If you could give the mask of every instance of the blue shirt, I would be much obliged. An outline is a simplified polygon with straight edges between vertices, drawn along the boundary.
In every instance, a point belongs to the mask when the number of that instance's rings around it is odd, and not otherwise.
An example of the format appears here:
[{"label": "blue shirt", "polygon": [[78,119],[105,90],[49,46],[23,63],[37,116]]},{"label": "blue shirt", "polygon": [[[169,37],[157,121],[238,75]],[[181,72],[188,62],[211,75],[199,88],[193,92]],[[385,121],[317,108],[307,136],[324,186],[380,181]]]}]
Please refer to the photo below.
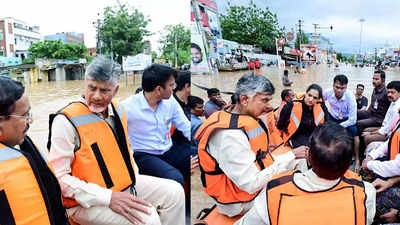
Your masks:
[{"label": "blue shirt", "polygon": [[205,118],[207,118],[213,114],[214,112],[219,111],[223,108],[217,105],[213,102],[209,100],[205,103],[204,108]]},{"label": "blue shirt", "polygon": [[201,119],[195,115],[191,114],[191,147],[192,155],[197,155],[198,142],[199,142],[198,140],[194,140],[194,137],[198,129],[202,124],[203,123]]},{"label": "blue shirt", "polygon": [[330,114],[334,119],[338,120],[342,120],[347,119],[339,124],[343,126],[344,127],[348,127],[354,125],[355,125],[357,118],[357,106],[356,102],[355,95],[347,90],[345,92],[342,97],[343,98],[337,99],[333,90],[330,90],[323,93],[323,97],[326,102],[327,107]]},{"label": "blue shirt", "polygon": [[139,93],[128,98],[121,102],[121,104],[124,108],[127,114],[128,126],[128,135],[131,146],[134,151],[143,152],[160,155],[171,149],[172,143],[170,132],[171,126],[173,124],[175,128],[181,131],[188,140],[190,140],[190,122],[186,117],[182,109],[172,95],[169,99],[162,99],[155,110],[151,109],[142,91]]}]

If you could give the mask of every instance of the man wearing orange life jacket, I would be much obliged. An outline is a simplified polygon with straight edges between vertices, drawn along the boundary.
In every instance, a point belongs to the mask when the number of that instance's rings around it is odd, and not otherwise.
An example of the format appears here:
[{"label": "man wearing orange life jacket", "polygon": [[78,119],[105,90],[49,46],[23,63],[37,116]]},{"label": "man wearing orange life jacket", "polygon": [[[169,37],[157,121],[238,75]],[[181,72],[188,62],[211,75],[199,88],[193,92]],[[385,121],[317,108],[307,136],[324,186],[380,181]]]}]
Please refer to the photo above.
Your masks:
[{"label": "man wearing orange life jacket", "polygon": [[214,199],[218,207],[219,212],[231,217],[237,215],[243,214],[252,206],[252,201],[266,184],[272,175],[289,170],[294,167],[294,159],[304,157],[308,148],[302,147],[278,156],[273,156],[268,150],[268,137],[262,126],[257,122],[256,118],[270,108],[269,102],[274,92],[274,88],[271,82],[263,76],[249,75],[244,75],[239,79],[236,89],[236,93],[238,96],[238,100],[231,112],[221,111],[215,113],[206,120],[198,130],[194,139],[200,140],[198,149],[203,190]]},{"label": "man wearing orange life jacket", "polygon": [[0,76],[0,224],[5,225],[29,225],[33,224],[48,225],[65,225],[69,224],[66,212],[63,206],[61,196],[61,190],[57,179],[47,161],[35,146],[27,134],[30,125],[33,121],[31,111],[30,103],[28,97],[24,92],[24,87],[20,82],[15,81],[8,77]]},{"label": "man wearing orange life jacket", "polygon": [[310,149],[307,159],[312,168],[306,172],[292,171],[274,176],[254,201],[254,207],[240,219],[235,225],[276,225],[280,224],[289,225],[334,225],[338,224],[355,225],[368,225],[372,223],[375,213],[375,200],[376,192],[372,184],[363,181],[355,174],[347,169],[351,165],[354,148],[353,139],[341,125],[329,122],[316,127],[310,139]]},{"label": "man wearing orange life jacket", "polygon": [[309,138],[314,128],[328,119],[328,115],[327,110],[323,102],[319,102],[322,98],[322,88],[316,84],[311,84],[307,89],[304,99],[300,100],[293,101],[286,104],[281,111],[279,119],[277,123],[277,128],[282,131],[282,135],[284,143],[289,142],[292,147],[296,147],[304,145],[308,147]]},{"label": "man wearing orange life jacket", "polygon": [[86,69],[85,80],[85,95],[76,101],[71,103],[50,117],[50,131],[48,147],[50,148],[49,158],[61,183],[64,202],[72,221],[82,225],[89,225],[106,224],[110,225],[147,224],[184,224],[184,195],[182,187],[174,181],[139,174],[132,153],[127,135],[127,120],[125,111],[112,100],[118,90],[119,77],[121,73],[120,65],[102,56],[97,56]]}]

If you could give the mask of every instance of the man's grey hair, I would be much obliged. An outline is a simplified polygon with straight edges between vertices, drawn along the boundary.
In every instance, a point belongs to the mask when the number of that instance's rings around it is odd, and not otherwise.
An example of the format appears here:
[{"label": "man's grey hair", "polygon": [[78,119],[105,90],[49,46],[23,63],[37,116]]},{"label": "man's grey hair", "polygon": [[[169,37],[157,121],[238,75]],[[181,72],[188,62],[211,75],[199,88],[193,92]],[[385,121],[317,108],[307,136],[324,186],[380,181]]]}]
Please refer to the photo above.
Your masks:
[{"label": "man's grey hair", "polygon": [[246,74],[241,77],[237,83],[236,89],[235,93],[238,95],[245,94],[250,97],[253,97],[256,93],[273,94],[274,94],[275,90],[275,89],[273,85],[270,80],[264,77],[265,76],[250,74]]},{"label": "man's grey hair", "polygon": [[115,85],[119,83],[121,72],[122,74],[121,66],[117,63],[111,60],[106,58],[103,56],[96,56],[92,61],[87,68],[85,75],[85,78],[89,78],[94,80],[97,81],[107,81],[112,83],[115,84]]}]

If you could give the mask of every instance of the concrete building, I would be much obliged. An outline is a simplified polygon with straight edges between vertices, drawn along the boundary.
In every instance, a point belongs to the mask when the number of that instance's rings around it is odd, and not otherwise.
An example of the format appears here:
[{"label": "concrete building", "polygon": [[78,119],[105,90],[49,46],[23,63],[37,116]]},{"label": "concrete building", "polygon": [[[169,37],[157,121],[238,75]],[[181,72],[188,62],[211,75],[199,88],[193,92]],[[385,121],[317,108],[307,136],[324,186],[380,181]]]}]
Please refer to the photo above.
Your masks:
[{"label": "concrete building", "polygon": [[146,40],[144,44],[144,48],[143,53],[149,55],[153,54],[152,53],[151,42],[147,40]]},{"label": "concrete building", "polygon": [[58,33],[44,36],[44,39],[47,40],[60,40],[64,43],[85,44],[84,43],[84,35],[83,33],[67,32],[61,32],[63,33]]},{"label": "concrete building", "polygon": [[28,49],[32,44],[41,41],[40,27],[31,25],[23,21],[10,17],[0,18],[0,56],[11,57],[18,57],[22,60],[28,57]]}]

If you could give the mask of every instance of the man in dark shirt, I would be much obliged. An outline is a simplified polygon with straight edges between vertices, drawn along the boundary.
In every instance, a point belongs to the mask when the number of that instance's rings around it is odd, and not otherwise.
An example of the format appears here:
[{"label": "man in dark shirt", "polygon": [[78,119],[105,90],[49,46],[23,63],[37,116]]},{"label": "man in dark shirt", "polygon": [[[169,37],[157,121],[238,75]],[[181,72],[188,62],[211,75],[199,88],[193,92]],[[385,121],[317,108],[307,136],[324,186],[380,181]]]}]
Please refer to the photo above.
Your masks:
[{"label": "man in dark shirt", "polygon": [[[186,117],[190,120],[190,109],[188,101],[188,99],[190,95],[190,72],[188,71],[182,71],[177,74],[179,75],[178,76],[176,82],[176,87],[173,95],[176,100],[179,104],[183,110]],[[186,143],[187,145],[190,144],[189,140],[185,137],[181,131],[177,130],[176,129],[173,133],[172,137],[171,137],[174,144],[181,144]]]},{"label": "man in dark shirt", "polygon": [[380,127],[383,121],[390,103],[387,96],[387,90],[385,86],[385,72],[379,70],[374,72],[373,79],[374,90],[371,97],[371,103],[368,110],[358,110],[357,115],[357,126],[360,133],[367,127]]},{"label": "man in dark shirt", "polygon": [[215,88],[211,88],[207,90],[209,101],[206,102],[204,106],[205,114],[206,119],[214,113],[214,112],[222,110],[226,103],[221,97],[219,89]]},{"label": "man in dark shirt", "polygon": [[364,96],[363,95],[364,89],[364,85],[362,84],[357,84],[356,92],[355,96],[357,104],[357,109],[360,110],[366,110],[368,105],[368,99]]}]

